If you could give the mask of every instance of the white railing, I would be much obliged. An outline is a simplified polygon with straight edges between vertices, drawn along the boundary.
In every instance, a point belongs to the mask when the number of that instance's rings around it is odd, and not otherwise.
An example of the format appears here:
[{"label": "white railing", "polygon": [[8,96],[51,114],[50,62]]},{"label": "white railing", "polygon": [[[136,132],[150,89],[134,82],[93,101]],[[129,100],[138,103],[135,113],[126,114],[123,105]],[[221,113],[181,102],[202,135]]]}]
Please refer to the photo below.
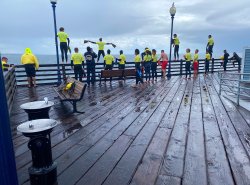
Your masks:
[{"label": "white railing", "polygon": [[[219,73],[220,84],[219,91],[220,96],[222,92],[223,91],[228,92],[236,95],[237,99],[237,104],[238,106],[240,102],[239,102],[241,97],[245,97],[250,99],[250,77],[250,73]],[[245,80],[245,79],[249,79],[249,80]]]}]

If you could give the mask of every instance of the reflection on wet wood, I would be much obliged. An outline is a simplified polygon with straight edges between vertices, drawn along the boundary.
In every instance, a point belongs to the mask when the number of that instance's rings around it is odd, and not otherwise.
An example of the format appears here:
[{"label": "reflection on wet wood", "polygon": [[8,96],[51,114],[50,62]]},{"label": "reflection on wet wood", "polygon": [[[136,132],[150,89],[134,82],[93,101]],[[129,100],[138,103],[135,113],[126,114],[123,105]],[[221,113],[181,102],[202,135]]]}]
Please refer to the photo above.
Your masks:
[{"label": "reflection on wet wood", "polygon": [[51,86],[41,86],[34,88],[19,87],[16,92],[14,105],[11,116],[12,132],[15,149],[18,176],[20,184],[29,184],[28,168],[31,164],[31,157],[27,145],[28,139],[16,132],[16,126],[28,119],[27,115],[18,107],[22,104],[30,101],[41,100],[46,97],[55,102],[55,106],[50,110],[50,117],[61,122],[51,134],[53,157],[58,165],[58,181],[60,185],[82,184],[93,185],[103,184],[108,185],[121,185],[125,184],[138,185],[169,184],[174,185],[187,184],[197,185],[210,184],[250,184],[250,175],[249,147],[250,141],[249,112],[236,106],[227,100],[218,96],[218,77],[211,75],[205,79],[202,75],[196,80],[185,80],[180,77],[173,77],[169,80],[159,80],[153,83],[145,84],[138,88],[132,88],[133,80],[122,82],[115,81],[111,84],[106,84],[91,86],[86,89],[86,95],[78,105],[78,109],[85,112],[85,114],[71,114],[72,107],[69,103],[61,104],[56,98]]}]

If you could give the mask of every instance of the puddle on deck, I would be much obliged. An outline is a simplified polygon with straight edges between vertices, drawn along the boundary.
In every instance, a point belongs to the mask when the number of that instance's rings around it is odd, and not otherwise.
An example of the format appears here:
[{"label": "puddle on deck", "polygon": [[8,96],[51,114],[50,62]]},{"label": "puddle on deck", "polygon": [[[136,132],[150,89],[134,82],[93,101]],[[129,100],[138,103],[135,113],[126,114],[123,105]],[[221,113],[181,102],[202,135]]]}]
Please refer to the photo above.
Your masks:
[{"label": "puddle on deck", "polygon": [[76,123],[78,124],[74,125],[71,127],[67,129],[63,132],[60,134],[62,134],[62,138],[64,138],[64,139],[69,137],[69,136],[73,134],[82,128],[82,125],[80,123]]}]

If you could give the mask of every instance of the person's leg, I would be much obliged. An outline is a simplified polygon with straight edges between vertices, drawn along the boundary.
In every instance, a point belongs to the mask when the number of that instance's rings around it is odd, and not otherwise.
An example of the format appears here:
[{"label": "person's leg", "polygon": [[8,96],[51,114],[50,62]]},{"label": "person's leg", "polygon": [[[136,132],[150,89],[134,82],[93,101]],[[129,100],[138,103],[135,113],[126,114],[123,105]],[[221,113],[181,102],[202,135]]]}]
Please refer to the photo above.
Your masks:
[{"label": "person's leg", "polygon": [[178,59],[177,58],[177,48],[175,44],[174,51],[174,60]]},{"label": "person's leg", "polygon": [[101,51],[103,50],[98,50],[98,56],[97,61],[98,63],[102,52]]},{"label": "person's leg", "polygon": [[177,60],[179,60],[179,44],[178,46],[177,44],[176,49]]},{"label": "person's leg", "polygon": [[36,77],[34,76],[35,77],[31,77],[32,82],[34,87],[37,87],[36,82]]},{"label": "person's leg", "polygon": [[78,80],[78,73],[76,65],[75,64],[74,69],[75,79]]},{"label": "person's leg", "polygon": [[238,62],[238,71],[241,71],[241,58]]},{"label": "person's leg", "polygon": [[151,70],[152,76],[153,81],[154,79],[154,64],[152,62]]},{"label": "person's leg", "polygon": [[63,47],[63,51],[65,58],[66,62],[68,62],[68,58],[67,54],[68,50],[68,46],[66,42],[62,43],[63,45],[62,49]]},{"label": "person's leg", "polygon": [[90,85],[90,76],[91,70],[89,66],[87,66],[87,84]]},{"label": "person's leg", "polygon": [[60,46],[61,54],[62,62],[64,62],[64,47],[62,42],[61,41]]},{"label": "person's leg", "polygon": [[189,77],[190,79],[191,77],[191,62],[187,62],[190,63],[188,65]]},{"label": "person's leg", "polygon": [[83,79],[83,70],[81,65],[80,65],[78,70],[79,70],[78,74],[79,72],[79,81],[83,82],[82,77]]},{"label": "person's leg", "polygon": [[225,61],[225,62],[224,66],[225,64],[224,71],[228,70],[227,69],[227,65],[228,61]]},{"label": "person's leg", "polygon": [[103,57],[103,59],[105,55],[105,51],[103,50],[102,49],[101,54]]},{"label": "person's leg", "polygon": [[187,63],[189,62],[186,62],[185,65],[185,75],[187,79],[188,68],[188,64]]}]

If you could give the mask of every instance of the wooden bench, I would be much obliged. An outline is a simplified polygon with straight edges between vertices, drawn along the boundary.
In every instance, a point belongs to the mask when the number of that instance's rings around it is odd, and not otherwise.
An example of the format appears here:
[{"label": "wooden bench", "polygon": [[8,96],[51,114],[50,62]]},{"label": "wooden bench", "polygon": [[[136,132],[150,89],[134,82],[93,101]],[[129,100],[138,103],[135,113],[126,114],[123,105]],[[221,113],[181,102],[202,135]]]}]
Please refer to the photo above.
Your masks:
[{"label": "wooden bench", "polygon": [[[54,87],[55,92],[57,93],[59,98],[61,102],[66,101],[68,101],[72,103],[73,107],[73,113],[84,113],[77,110],[77,108],[76,103],[81,100],[82,100],[84,93],[86,89],[87,84],[85,84],[79,81],[74,79],[75,78],[67,77],[65,82],[59,86],[58,87]],[[73,83],[73,87],[71,89],[67,90],[65,90],[65,88],[68,83]]]},{"label": "wooden bench", "polygon": [[124,79],[124,81],[126,77],[135,77],[136,75],[136,70],[134,69],[123,69],[125,70],[120,69],[117,69],[113,70],[101,70],[100,81],[101,84],[101,79],[104,78],[119,77]]}]

